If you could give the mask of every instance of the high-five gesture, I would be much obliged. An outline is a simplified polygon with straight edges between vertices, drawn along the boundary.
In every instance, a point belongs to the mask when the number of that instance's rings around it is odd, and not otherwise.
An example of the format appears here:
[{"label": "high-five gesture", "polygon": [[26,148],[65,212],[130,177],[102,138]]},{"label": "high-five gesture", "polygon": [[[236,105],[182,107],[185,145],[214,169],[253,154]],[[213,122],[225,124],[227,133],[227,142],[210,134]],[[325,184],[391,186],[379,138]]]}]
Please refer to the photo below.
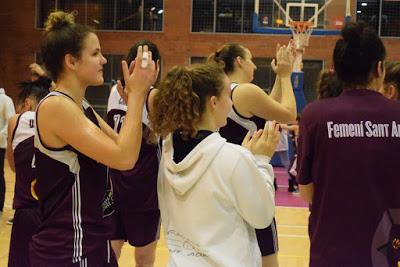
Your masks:
[{"label": "high-five gesture", "polygon": [[157,74],[156,63],[152,59],[152,55],[147,46],[145,45],[144,47],[140,46],[138,47],[136,60],[130,64],[129,69],[126,61],[122,61],[122,69],[125,82],[125,89],[127,94],[133,93],[138,94],[145,95],[150,87],[154,83],[154,78]]}]

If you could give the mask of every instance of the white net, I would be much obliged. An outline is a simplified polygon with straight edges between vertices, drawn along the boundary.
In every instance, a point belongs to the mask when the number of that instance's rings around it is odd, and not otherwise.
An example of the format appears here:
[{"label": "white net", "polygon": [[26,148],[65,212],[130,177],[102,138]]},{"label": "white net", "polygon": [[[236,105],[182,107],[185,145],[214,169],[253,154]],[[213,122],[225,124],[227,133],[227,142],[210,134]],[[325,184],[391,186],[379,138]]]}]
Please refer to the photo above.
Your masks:
[{"label": "white net", "polygon": [[309,39],[311,35],[313,29],[313,25],[306,22],[300,21],[290,22],[290,29],[291,29],[296,50],[296,55],[294,63],[294,67],[293,71],[298,72],[302,71],[302,61],[305,50],[309,43]]},{"label": "white net", "polygon": [[309,43],[309,39],[313,29],[312,25],[307,23],[308,22],[292,22],[290,26],[290,27],[293,37],[294,42],[297,50],[302,50],[306,47],[307,47]]}]

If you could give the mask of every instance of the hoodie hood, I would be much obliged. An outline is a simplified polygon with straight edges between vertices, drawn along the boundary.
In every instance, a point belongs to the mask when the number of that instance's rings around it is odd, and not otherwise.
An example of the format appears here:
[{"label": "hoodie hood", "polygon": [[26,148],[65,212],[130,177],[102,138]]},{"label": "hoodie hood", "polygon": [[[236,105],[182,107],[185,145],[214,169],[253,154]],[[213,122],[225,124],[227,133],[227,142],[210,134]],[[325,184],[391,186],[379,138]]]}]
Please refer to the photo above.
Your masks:
[{"label": "hoodie hood", "polygon": [[218,132],[211,134],[199,143],[183,160],[176,164],[173,159],[174,151],[172,134],[168,135],[166,139],[164,140],[162,161],[164,165],[163,172],[163,178],[168,182],[178,195],[184,195],[187,191],[191,189],[202,176],[214,159],[214,158],[226,142],[226,139],[222,138]]}]

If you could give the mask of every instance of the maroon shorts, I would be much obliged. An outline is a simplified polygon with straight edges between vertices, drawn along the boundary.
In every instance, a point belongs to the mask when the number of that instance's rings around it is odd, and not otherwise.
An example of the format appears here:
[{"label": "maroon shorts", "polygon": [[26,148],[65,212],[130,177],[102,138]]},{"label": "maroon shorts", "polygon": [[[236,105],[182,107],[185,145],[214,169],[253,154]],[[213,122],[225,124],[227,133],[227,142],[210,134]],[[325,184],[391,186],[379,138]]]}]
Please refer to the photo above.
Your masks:
[{"label": "maroon shorts", "polygon": [[278,239],[275,218],[274,218],[271,224],[271,225],[266,228],[262,229],[256,229],[256,234],[258,243],[262,256],[267,256],[275,253],[278,252],[279,247],[278,246]]},{"label": "maroon shorts", "polygon": [[14,216],[11,235],[8,265],[10,267],[30,266],[29,259],[29,243],[33,236],[36,232],[39,226],[40,222],[40,216],[37,208],[21,208],[16,210]]},{"label": "maroon shorts", "polygon": [[140,211],[133,211],[129,213],[122,213],[117,210],[111,215],[112,228],[110,240],[123,240],[128,241],[130,245],[137,247],[142,247],[147,245],[159,239],[160,229],[160,210]]},{"label": "maroon shorts", "polygon": [[73,263],[71,257],[62,257],[68,259],[62,260],[61,257],[57,260],[53,258],[53,260],[46,259],[35,254],[31,247],[30,254],[30,263],[31,263],[30,267],[56,266],[71,267],[118,267],[118,263],[109,241],[104,241],[104,245],[93,251],[89,254],[84,257],[80,262]]}]

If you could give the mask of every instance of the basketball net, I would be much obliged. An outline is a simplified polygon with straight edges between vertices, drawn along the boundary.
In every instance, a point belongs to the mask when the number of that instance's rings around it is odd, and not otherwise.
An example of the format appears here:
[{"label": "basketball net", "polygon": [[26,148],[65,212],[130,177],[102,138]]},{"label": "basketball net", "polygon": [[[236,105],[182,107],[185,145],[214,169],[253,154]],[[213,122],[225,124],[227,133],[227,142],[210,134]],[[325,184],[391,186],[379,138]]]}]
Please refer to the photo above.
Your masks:
[{"label": "basketball net", "polygon": [[289,24],[293,36],[293,40],[295,45],[296,50],[296,54],[293,71],[296,72],[300,72],[302,69],[302,60],[305,49],[308,45],[310,36],[313,30],[312,25],[310,22],[302,21],[291,21]]}]

